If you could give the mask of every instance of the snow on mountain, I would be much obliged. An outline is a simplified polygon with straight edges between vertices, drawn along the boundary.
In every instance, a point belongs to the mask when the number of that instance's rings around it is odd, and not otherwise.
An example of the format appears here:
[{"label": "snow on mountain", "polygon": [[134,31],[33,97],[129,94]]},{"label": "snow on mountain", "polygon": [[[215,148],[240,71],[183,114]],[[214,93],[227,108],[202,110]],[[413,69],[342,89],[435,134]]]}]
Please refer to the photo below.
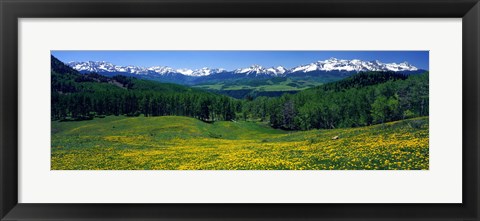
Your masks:
[{"label": "snow on mountain", "polygon": [[[154,66],[146,69],[147,70],[158,74],[163,75],[170,73],[175,73],[175,70],[172,68],[164,66]],[[138,72],[134,74],[143,74],[141,73],[143,72]],[[144,74],[146,74],[146,73],[142,73]]]},{"label": "snow on mountain", "polygon": [[[108,62],[102,61],[90,61],[86,62],[70,62],[67,64],[76,70],[81,71],[87,71],[91,72],[104,71],[112,72],[115,71],[115,66],[112,64]],[[125,69],[121,71],[123,71],[127,72],[127,69]]]},{"label": "snow on mountain", "polygon": [[193,72],[193,70],[187,69],[177,69],[176,71],[181,74],[189,76],[192,76]]},{"label": "snow on mountain", "polygon": [[275,67],[265,68],[259,65],[253,65],[249,67],[237,69],[232,71],[228,71],[224,69],[213,69],[206,67],[194,70],[190,69],[176,69],[165,66],[142,67],[129,65],[130,66],[123,66],[115,65],[111,63],[103,61],[73,62],[66,63],[71,67],[81,72],[95,72],[126,73],[138,75],[143,75],[156,74],[160,75],[173,74],[179,74],[187,76],[198,77],[207,76],[220,73],[227,72],[249,76],[259,76],[263,75],[272,76],[282,76],[291,73],[305,73],[315,71],[332,71],[351,72],[374,71],[393,71],[395,72],[416,71],[420,69],[406,62],[400,63],[383,63],[377,60],[375,61],[364,61],[357,59],[347,60],[341,59],[332,58],[322,61],[318,61],[310,64],[298,66],[291,69],[287,69],[281,66]]},{"label": "snow on mountain", "polygon": [[287,72],[287,71],[284,67],[280,66],[277,67],[265,68],[259,65],[252,65],[252,66],[245,68],[238,69],[233,72],[237,74],[254,75],[256,76],[261,75],[267,75],[276,76],[281,75]]},{"label": "snow on mountain", "polygon": [[375,61],[364,61],[356,59],[350,60],[342,60],[334,58],[332,58],[323,61],[319,61],[306,65],[299,66],[291,69],[290,71],[291,73],[300,72],[323,71],[353,71],[357,72],[368,71],[392,71],[396,72],[401,71],[416,71],[419,69],[405,62],[399,64],[395,63],[383,63],[377,60]]},{"label": "snow on mountain", "polygon": [[226,72],[226,70],[224,69],[212,69],[205,67],[200,69],[194,70],[190,76],[199,76],[197,77],[203,76],[207,76],[212,74],[216,74],[224,72]]},{"label": "snow on mountain", "polygon": [[285,67],[279,66],[278,67],[274,67],[266,69],[267,73],[269,73],[271,75],[282,75],[287,72],[287,69],[283,68]]},{"label": "snow on mountain", "polygon": [[393,63],[389,64],[385,64],[388,70],[393,71],[416,71],[419,69],[411,65],[407,62],[404,62],[399,64]]},{"label": "snow on mountain", "polygon": [[259,75],[258,74],[266,73],[266,69],[259,65],[257,65],[256,64],[251,66],[250,67],[238,69],[234,71],[234,73],[239,74],[244,74],[248,75],[253,74]]},{"label": "snow on mountain", "polygon": [[187,69],[174,69],[170,67],[164,66],[154,66],[145,68],[136,66],[123,66],[115,65],[111,63],[103,61],[97,61],[77,62],[73,61],[66,64],[76,70],[82,72],[95,72],[126,73],[140,75],[145,75],[155,73],[160,75],[173,74],[180,74],[188,76],[208,76],[206,75],[221,73],[227,71],[224,69],[211,69],[207,67],[195,70]]}]

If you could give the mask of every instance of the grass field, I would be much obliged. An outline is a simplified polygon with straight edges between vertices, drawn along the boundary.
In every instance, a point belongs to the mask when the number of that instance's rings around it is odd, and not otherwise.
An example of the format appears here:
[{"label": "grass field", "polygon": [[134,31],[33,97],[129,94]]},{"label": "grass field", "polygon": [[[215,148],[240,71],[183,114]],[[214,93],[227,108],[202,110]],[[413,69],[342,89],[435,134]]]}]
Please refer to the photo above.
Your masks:
[{"label": "grass field", "polygon": [[[429,158],[428,117],[412,119],[360,128],[324,130],[315,130],[300,132],[289,132],[273,129],[260,123],[252,122],[217,122],[210,124],[191,118],[170,116],[160,117],[116,117],[110,116],[89,121],[69,122],[52,122],[51,170],[58,170],[344,170],[399,169],[424,170],[429,168]],[[333,140],[333,136],[339,136],[339,139]]]},{"label": "grass field", "polygon": [[281,80],[273,81],[269,79],[251,81],[229,82],[223,82],[212,84],[206,84],[196,85],[192,87],[205,89],[210,90],[239,90],[250,89],[260,91],[298,91],[317,86],[324,84],[318,81],[286,78]]}]

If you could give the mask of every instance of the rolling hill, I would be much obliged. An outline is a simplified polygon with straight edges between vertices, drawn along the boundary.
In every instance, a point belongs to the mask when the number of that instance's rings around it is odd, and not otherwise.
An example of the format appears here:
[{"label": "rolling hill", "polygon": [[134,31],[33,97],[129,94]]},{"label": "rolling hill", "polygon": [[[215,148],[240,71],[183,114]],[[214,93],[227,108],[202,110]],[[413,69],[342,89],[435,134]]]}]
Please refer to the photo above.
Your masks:
[{"label": "rolling hill", "polygon": [[[418,118],[367,127],[326,130],[313,130],[301,132],[289,132],[273,129],[261,123],[255,122],[217,122],[210,124],[193,118],[172,116],[156,117],[139,117],[131,118],[110,116],[105,118],[76,122],[52,122],[52,159],[51,170],[227,170],[333,170],[400,169],[421,170],[429,168],[428,135],[428,117]],[[336,136],[340,138],[331,139]]]}]

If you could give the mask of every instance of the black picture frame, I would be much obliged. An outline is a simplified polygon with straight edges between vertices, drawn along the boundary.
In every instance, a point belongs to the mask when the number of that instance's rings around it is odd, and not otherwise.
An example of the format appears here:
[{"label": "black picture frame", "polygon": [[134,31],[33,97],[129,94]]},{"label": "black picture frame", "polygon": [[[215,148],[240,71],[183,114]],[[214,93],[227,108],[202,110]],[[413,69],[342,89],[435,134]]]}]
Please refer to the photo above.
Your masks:
[{"label": "black picture frame", "polygon": [[[0,122],[0,220],[159,220],[472,220],[479,220],[479,120],[480,28],[480,4],[478,0],[242,0],[119,0],[115,1],[103,0],[0,0],[1,28],[0,46],[1,51],[0,58],[0,101],[1,105]],[[450,17],[462,18],[463,88],[463,204],[457,204],[28,204],[18,203],[18,76],[17,72],[18,56],[18,18],[46,18],[70,18],[81,17],[96,18],[177,17],[209,17],[218,18],[235,17],[284,18],[303,17],[336,17],[407,18],[441,18]]]}]

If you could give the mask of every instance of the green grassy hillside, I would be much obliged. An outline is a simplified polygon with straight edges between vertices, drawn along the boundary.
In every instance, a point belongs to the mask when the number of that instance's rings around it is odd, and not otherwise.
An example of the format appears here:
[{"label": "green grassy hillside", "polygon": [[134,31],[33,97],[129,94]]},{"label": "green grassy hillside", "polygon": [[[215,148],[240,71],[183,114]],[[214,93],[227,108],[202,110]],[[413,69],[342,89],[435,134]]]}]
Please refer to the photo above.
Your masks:
[{"label": "green grassy hillside", "polygon": [[[261,123],[240,121],[221,121],[209,124],[192,118],[171,116],[159,117],[137,117],[133,118],[109,116],[105,118],[75,122],[52,122],[52,151],[51,170],[142,170],[146,169],[181,170],[251,170],[266,169],[270,170],[301,169],[309,170],[324,169],[429,169],[428,135],[428,117],[418,118],[367,127],[326,130],[313,130],[301,132],[289,132],[273,129]],[[331,139],[336,136],[340,138]]]},{"label": "green grassy hillside", "polygon": [[305,89],[320,85],[324,82],[309,79],[283,78],[276,77],[278,78],[262,79],[245,79],[234,81],[219,82],[212,84],[202,84],[193,86],[204,89],[221,90],[239,90],[248,89],[264,91],[296,91]]},{"label": "green grassy hillside", "polygon": [[328,79],[320,79],[311,77],[309,78],[297,78],[293,77],[289,78],[281,77],[273,77],[275,78],[259,79],[245,79],[230,81],[198,84],[193,86],[195,88],[199,88],[240,99],[247,97],[256,97],[261,96],[274,97],[278,97],[286,93],[295,93],[310,88],[321,85],[326,82],[329,82]]}]

